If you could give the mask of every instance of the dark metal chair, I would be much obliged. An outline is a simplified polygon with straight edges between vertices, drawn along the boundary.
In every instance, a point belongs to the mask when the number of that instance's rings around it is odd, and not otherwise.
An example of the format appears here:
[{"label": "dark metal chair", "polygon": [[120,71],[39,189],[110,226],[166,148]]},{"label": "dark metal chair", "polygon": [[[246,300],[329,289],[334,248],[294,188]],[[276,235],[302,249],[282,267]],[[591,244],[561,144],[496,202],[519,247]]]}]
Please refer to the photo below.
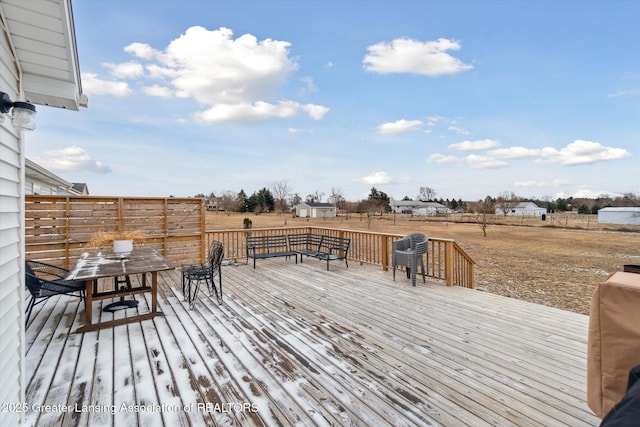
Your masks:
[{"label": "dark metal chair", "polygon": [[67,295],[81,298],[86,303],[85,295],[86,283],[83,281],[65,281],[64,279],[70,271],[63,268],[53,265],[37,261],[30,260],[26,260],[25,265],[26,285],[31,294],[31,298],[27,306],[26,315],[25,326],[28,325],[34,306],[44,302],[51,297],[58,295]]},{"label": "dark metal chair", "polygon": [[[213,241],[209,249],[208,260],[207,264],[192,265],[182,266],[181,270],[182,276],[182,289],[185,301],[188,301],[190,309],[193,309],[201,281],[205,281],[209,290],[210,297],[213,291],[219,304],[223,304],[221,266],[224,255],[224,251],[223,244],[218,241]],[[216,273],[218,277],[219,291],[216,286],[215,281]]]},{"label": "dark metal chair", "polygon": [[423,279],[423,283],[426,283],[424,260],[423,255],[428,252],[428,237],[421,233],[414,233],[405,236],[401,239],[393,242],[393,278],[395,282],[396,266],[404,266],[406,270],[408,279],[410,277],[412,281],[412,285],[416,286],[416,277],[418,265],[420,266]]}]

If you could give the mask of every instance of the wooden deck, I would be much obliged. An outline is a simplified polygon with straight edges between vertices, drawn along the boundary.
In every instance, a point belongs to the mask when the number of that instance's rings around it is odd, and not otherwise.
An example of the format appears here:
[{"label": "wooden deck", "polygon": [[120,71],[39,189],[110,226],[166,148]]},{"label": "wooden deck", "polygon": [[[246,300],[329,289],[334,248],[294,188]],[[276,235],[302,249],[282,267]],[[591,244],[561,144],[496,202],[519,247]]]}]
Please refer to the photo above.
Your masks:
[{"label": "wooden deck", "polygon": [[[27,332],[28,411],[26,425],[137,426],[281,425],[441,426],[595,426],[600,422],[586,406],[586,341],[589,317],[477,291],[429,282],[413,287],[401,273],[393,283],[391,272],[372,267],[334,263],[328,272],[322,262],[310,259],[296,265],[292,260],[278,258],[258,261],[257,270],[243,264],[223,267],[224,305],[218,306],[205,290],[193,311],[183,302],[178,271],[161,273],[158,304],[165,316],[95,332],[73,333],[83,322],[84,309],[78,300],[60,296],[37,308]],[[95,303],[95,316],[114,316],[96,309],[110,300]],[[142,312],[151,302],[138,295]]]}]

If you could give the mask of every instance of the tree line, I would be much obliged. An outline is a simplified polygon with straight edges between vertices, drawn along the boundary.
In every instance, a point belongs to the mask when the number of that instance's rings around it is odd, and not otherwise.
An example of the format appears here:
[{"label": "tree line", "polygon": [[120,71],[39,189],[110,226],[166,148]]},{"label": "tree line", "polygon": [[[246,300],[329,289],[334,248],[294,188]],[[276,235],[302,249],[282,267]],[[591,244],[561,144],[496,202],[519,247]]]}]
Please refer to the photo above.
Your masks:
[{"label": "tree line", "polygon": [[[293,192],[287,180],[281,180],[253,192],[249,197],[243,188],[239,192],[225,191],[217,196],[212,192],[207,196],[201,193],[194,196],[205,198],[209,208],[227,212],[253,213],[257,214],[270,212],[283,213],[288,212],[301,202],[320,203],[326,202],[334,205],[343,213],[384,213],[392,211],[392,199],[384,192],[372,186],[367,198],[357,201],[347,201],[338,187],[332,187],[328,195],[318,190],[303,197],[300,193]],[[600,208],[615,206],[619,207],[640,206],[640,194],[627,193],[620,196],[603,196],[596,198],[556,198],[546,197],[541,199],[521,197],[510,191],[505,191],[495,196],[488,195],[483,199],[475,201],[465,201],[461,199],[436,197],[437,193],[432,187],[420,187],[415,199],[405,195],[401,200],[407,201],[416,200],[424,202],[437,202],[454,212],[467,213],[494,214],[497,208],[506,214],[519,203],[525,201],[534,203],[550,212],[570,212],[575,211],[582,214],[596,214]]]}]

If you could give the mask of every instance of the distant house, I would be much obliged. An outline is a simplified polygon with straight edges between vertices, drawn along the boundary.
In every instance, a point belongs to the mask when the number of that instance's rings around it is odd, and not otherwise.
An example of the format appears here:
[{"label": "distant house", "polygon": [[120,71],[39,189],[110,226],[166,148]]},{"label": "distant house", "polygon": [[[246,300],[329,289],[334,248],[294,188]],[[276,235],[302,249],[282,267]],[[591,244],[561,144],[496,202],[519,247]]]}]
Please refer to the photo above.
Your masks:
[{"label": "distant house", "polygon": [[62,178],[27,158],[25,160],[25,194],[42,195],[65,195],[69,194],[78,195],[88,195],[88,190],[86,184],[78,184],[72,183]]},{"label": "distant house", "polygon": [[602,224],[611,224],[634,225],[640,225],[640,207],[607,207],[598,210],[598,222]]},{"label": "distant house", "polygon": [[337,213],[336,205],[329,203],[304,202],[299,204],[295,208],[296,216],[300,217],[321,218],[336,217]]},{"label": "distant house", "polygon": [[83,195],[89,195],[89,192],[88,187],[86,183],[73,183],[72,190],[74,194]]},{"label": "distant house", "polygon": [[450,213],[452,211],[442,204],[435,202],[429,202],[406,200],[394,201],[392,203],[392,212],[397,213],[410,214],[418,216],[438,215]]},{"label": "distant house", "polygon": [[[511,216],[542,216],[547,214],[546,208],[542,208],[538,206],[532,202],[520,202],[515,206],[513,207],[505,214]],[[500,208],[497,208],[495,212],[497,216],[498,215],[505,215],[504,211]]]}]

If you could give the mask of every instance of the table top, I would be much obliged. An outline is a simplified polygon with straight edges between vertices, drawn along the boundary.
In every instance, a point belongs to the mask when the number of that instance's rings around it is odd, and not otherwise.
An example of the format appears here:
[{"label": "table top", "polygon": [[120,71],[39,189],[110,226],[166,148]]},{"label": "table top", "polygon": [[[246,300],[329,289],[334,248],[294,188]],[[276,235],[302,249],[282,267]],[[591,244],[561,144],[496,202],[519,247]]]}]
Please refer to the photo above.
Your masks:
[{"label": "table top", "polygon": [[154,248],[135,248],[131,253],[124,255],[116,254],[111,251],[97,252],[86,252],[82,254],[71,271],[65,279],[68,280],[89,280],[107,277],[112,277],[170,270],[174,268],[169,261],[165,258]]}]

